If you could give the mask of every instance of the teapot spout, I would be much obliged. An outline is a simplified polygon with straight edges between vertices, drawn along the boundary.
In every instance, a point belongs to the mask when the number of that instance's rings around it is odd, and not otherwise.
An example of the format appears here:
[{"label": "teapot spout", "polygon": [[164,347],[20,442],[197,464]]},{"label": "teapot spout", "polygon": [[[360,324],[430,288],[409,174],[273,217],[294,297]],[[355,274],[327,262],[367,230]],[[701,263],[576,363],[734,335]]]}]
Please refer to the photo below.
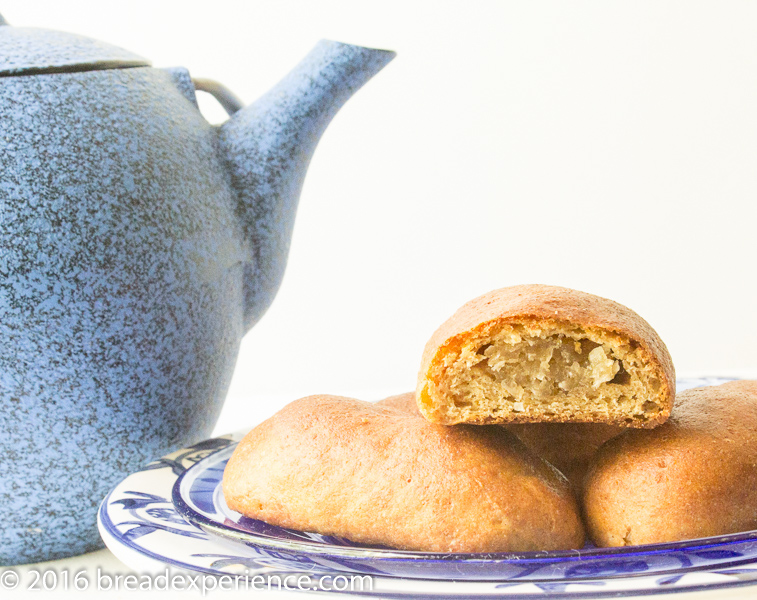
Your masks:
[{"label": "teapot spout", "polygon": [[248,330],[259,320],[273,300],[283,278],[297,206],[306,171],[319,139],[334,115],[349,98],[395,56],[394,52],[361,47],[325,40],[318,43],[299,65],[261,99],[236,113],[220,127],[219,140],[239,202],[238,208],[250,250],[250,261],[245,267],[245,325]]}]

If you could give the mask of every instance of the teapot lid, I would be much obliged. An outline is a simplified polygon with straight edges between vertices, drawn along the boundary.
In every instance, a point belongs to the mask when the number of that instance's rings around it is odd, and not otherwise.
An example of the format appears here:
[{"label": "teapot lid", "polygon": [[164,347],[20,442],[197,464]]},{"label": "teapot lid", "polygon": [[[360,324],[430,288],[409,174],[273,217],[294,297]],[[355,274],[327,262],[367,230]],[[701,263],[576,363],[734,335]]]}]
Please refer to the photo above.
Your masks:
[{"label": "teapot lid", "polygon": [[10,27],[0,14],[0,76],[25,75],[96,70],[123,67],[150,66],[150,62],[143,58],[124,49],[76,34],[36,28]]}]

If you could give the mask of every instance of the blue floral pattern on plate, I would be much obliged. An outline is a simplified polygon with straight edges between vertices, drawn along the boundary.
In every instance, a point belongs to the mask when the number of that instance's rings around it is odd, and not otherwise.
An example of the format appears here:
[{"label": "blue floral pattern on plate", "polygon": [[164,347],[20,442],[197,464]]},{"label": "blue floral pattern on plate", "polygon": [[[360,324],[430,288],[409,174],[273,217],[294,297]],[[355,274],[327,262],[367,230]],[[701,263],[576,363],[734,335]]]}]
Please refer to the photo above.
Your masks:
[{"label": "blue floral pattern on plate", "polygon": [[[554,598],[583,598],[665,593],[757,584],[757,531],[679,543],[609,550],[590,548],[571,553],[533,553],[521,555],[446,555],[406,552],[382,548],[368,548],[339,538],[278,528],[236,514],[223,504],[219,488],[223,467],[241,433],[205,441],[152,462],[145,469],[128,477],[103,501],[97,518],[105,543],[128,565],[144,567],[142,560],[216,575],[293,573],[332,574],[359,573],[373,575],[373,589],[361,593],[374,597],[451,598],[512,598],[547,594]],[[678,380],[679,389],[721,383],[723,379]],[[445,583],[455,579],[454,587]]]}]

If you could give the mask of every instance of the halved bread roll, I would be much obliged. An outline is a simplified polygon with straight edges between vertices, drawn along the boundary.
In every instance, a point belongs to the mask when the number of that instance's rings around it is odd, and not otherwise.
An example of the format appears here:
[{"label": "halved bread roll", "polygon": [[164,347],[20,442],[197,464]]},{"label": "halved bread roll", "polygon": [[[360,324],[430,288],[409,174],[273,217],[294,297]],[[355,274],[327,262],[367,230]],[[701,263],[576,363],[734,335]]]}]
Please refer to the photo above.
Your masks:
[{"label": "halved bread roll", "polygon": [[543,285],[525,285],[496,290],[467,303],[435,332],[424,350],[416,393],[419,410],[430,421],[443,424],[469,423],[474,424],[552,422],[587,422],[613,424],[628,427],[653,427],[667,420],[674,398],[675,374],[671,358],[663,342],[650,325],[630,309],[613,301],[570,289]]},{"label": "halved bread roll", "polygon": [[224,472],[223,493],[229,507],[249,517],[283,527],[344,537],[356,542],[385,545],[401,549],[435,552],[515,552],[582,548],[584,533],[577,502],[567,481],[554,468],[528,451],[516,437],[500,427],[440,426],[402,410],[335,396],[312,396],[295,401],[250,432],[236,448]]}]

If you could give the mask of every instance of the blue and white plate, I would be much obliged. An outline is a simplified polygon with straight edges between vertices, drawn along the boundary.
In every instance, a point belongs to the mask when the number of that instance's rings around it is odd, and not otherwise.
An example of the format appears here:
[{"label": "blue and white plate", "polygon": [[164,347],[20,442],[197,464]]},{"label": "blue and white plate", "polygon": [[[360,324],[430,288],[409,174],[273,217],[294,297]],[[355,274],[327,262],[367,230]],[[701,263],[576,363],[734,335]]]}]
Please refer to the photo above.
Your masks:
[{"label": "blue and white plate", "polygon": [[[462,598],[513,597],[549,594],[553,597],[601,597],[716,589],[757,583],[757,531],[677,543],[609,549],[588,548],[572,552],[473,555],[417,553],[360,545],[338,538],[277,528],[242,516],[226,507],[219,486],[224,466],[241,434],[211,439],[161,458],[121,482],[102,503],[98,517],[102,537],[115,555],[135,569],[157,569],[165,565],[217,575],[302,573],[325,575],[371,574],[372,589],[356,593],[379,597],[437,597]],[[679,380],[679,389],[721,383],[720,379]]]}]

